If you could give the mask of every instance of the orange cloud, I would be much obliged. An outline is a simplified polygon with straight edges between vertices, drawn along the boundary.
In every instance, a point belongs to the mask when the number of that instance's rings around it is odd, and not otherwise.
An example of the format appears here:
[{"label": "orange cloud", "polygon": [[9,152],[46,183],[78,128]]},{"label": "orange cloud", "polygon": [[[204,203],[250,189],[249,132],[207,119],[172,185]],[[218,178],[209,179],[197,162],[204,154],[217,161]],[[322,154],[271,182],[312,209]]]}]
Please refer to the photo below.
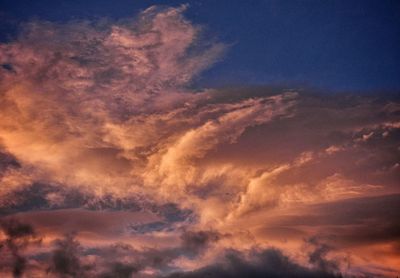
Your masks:
[{"label": "orange cloud", "polygon": [[[363,248],[396,249],[396,229],[398,189],[398,103],[392,100],[372,101],[370,97],[329,96],[262,87],[233,89],[191,89],[190,82],[219,59],[226,47],[223,43],[200,41],[202,29],[186,20],[183,15],[185,5],[177,8],[148,8],[134,20],[89,22],[72,22],[61,24],[37,21],[26,24],[18,39],[0,45],[0,61],[9,66],[1,68],[0,87],[0,204],[2,218],[16,217],[36,227],[44,236],[43,246],[29,251],[26,272],[43,273],[46,263],[53,273],[58,273],[57,255],[73,260],[88,277],[122,270],[145,277],[169,275],[172,270],[215,271],[220,264],[227,274],[235,269],[232,258],[254,272],[271,258],[284,261],[305,275],[325,274],[332,278],[338,273],[349,274],[374,273],[364,262],[375,258],[373,254],[363,254]],[[398,251],[377,258],[378,266],[391,268],[386,273],[395,273]],[[65,245],[73,251],[70,257],[56,248]],[[75,239],[70,236],[52,243],[67,232],[76,232]],[[394,208],[380,211],[387,200]],[[364,233],[371,223],[379,228]],[[355,247],[351,241],[358,236],[360,241]],[[307,253],[301,252],[303,244],[307,244]],[[317,237],[327,242],[311,240]]]}]

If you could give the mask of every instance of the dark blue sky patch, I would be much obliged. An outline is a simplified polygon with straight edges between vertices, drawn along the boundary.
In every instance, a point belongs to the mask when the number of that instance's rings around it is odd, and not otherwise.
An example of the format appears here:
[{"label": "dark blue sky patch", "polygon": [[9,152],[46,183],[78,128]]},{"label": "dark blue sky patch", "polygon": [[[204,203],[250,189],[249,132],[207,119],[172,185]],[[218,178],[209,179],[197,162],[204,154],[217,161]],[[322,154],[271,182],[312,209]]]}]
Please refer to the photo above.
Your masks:
[{"label": "dark blue sky patch", "polygon": [[130,227],[129,227],[134,233],[145,234],[153,232],[160,231],[168,230],[168,228],[171,228],[171,225],[168,223],[160,221],[155,221],[157,222],[153,222],[144,224],[140,224],[130,225]]},{"label": "dark blue sky patch", "polygon": [[10,72],[15,73],[15,71],[12,65],[10,64],[4,63],[6,64],[1,64],[2,69],[7,71]]},{"label": "dark blue sky patch", "polygon": [[157,213],[164,218],[169,222],[179,222],[184,221],[191,217],[193,217],[192,212],[191,210],[185,209],[180,209],[177,204],[169,203],[161,206],[156,209],[156,213]]}]

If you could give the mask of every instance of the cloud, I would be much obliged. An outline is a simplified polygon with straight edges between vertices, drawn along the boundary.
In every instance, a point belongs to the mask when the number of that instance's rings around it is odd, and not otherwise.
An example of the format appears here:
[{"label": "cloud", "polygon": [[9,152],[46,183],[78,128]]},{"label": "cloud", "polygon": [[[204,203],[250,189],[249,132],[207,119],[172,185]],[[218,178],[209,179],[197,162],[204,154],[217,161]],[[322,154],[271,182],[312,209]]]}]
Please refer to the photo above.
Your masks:
[{"label": "cloud", "polygon": [[[192,172],[186,179],[186,184],[194,183],[189,177],[208,179],[212,178],[214,170],[208,170],[205,177],[198,177],[192,162],[202,157],[221,144],[235,142],[247,128],[261,124],[286,114],[294,102],[295,93],[278,94],[274,96],[250,98],[233,103],[219,102],[212,93],[205,91],[196,93],[187,89],[190,80],[206,67],[212,64],[223,49],[222,44],[198,42],[200,28],[189,23],[182,17],[183,7],[161,9],[151,8],[143,12],[136,21],[128,21],[120,23],[102,23],[73,22],[59,25],[46,22],[35,22],[27,24],[24,31],[18,40],[1,46],[1,57],[15,69],[16,73],[5,72],[2,84],[0,126],[2,143],[5,149],[14,156],[22,166],[13,176],[26,177],[27,181],[76,187],[99,196],[109,194],[122,196],[128,193],[165,197],[183,176],[179,173]],[[21,183],[6,187],[11,190],[19,187]],[[173,195],[182,199],[178,193]]]},{"label": "cloud", "polygon": [[332,247],[325,243],[321,242],[320,241],[317,237],[313,237],[309,239],[308,238],[308,243],[316,248],[309,254],[309,262],[313,265],[314,265],[319,269],[328,272],[333,272],[338,270],[338,265],[336,262],[327,260],[326,257],[327,253],[332,250]]},{"label": "cloud", "polygon": [[0,242],[0,257],[4,260],[0,265],[0,269],[3,268],[11,267],[13,277],[21,277],[24,272],[26,268],[27,261],[25,257],[21,254],[21,251],[26,248],[29,244],[33,243],[36,238],[35,232],[32,226],[21,222],[13,218],[3,219],[0,223],[2,231],[5,234],[6,238]]},{"label": "cloud", "polygon": [[58,240],[55,242],[56,248],[53,252],[52,257],[52,265],[48,271],[62,275],[60,276],[84,277],[84,269],[82,265],[78,256],[78,251],[80,247],[78,242],[74,240],[73,235],[69,234],[62,240]]},{"label": "cloud", "polygon": [[172,274],[166,277],[173,278],[178,278],[215,277],[224,278],[247,277],[331,277],[340,277],[342,276],[320,269],[309,269],[292,262],[289,258],[285,256],[279,251],[275,249],[268,249],[260,251],[254,251],[248,259],[241,254],[233,251],[227,252],[223,262],[205,267],[197,270]]},{"label": "cloud", "polygon": [[117,263],[113,265],[111,269],[108,273],[104,273],[99,277],[104,278],[110,278],[115,277],[124,278],[128,278],[132,277],[133,274],[137,272],[137,269],[133,266],[120,263]]},{"label": "cloud", "polygon": [[53,273],[61,276],[84,277],[130,277],[134,274],[138,277],[148,277],[146,273],[150,271],[155,275],[149,277],[158,277],[165,271],[170,272],[176,268],[173,263],[176,259],[184,257],[194,259],[211,244],[219,239],[220,235],[213,231],[183,231],[180,237],[180,244],[174,247],[154,248],[135,248],[128,244],[119,243],[115,244],[98,246],[88,248],[82,245],[77,239],[75,234],[68,234],[52,242],[52,248],[50,252],[46,249],[45,253],[41,253],[40,260],[42,265],[47,265],[46,269],[47,273]]},{"label": "cloud", "polygon": [[[135,17],[122,20],[77,21],[58,23],[35,21],[25,23],[17,39],[0,45],[0,206],[2,219],[14,217],[35,227],[43,236],[43,246],[30,249],[26,261],[18,254],[9,256],[9,265],[41,276],[49,266],[51,272],[71,275],[130,276],[157,277],[176,272],[177,277],[196,277],[210,273],[211,277],[235,277],[235,273],[280,276],[300,275],[314,277],[338,272],[354,275],[382,267],[398,271],[395,214],[384,202],[395,208],[398,192],[399,100],[384,96],[329,95],[298,90],[264,86],[215,89],[192,89],[192,81],[221,58],[226,48],[224,44],[205,37],[203,28],[190,23],[184,16],[185,6],[174,8],[151,7]],[[319,238],[336,234],[338,241],[308,242],[308,252],[301,250],[304,239]],[[67,232],[76,232],[75,237],[61,237]],[[54,254],[48,253],[57,239]],[[377,266],[364,265],[373,260]],[[347,264],[338,258],[350,258]],[[282,267],[273,270],[273,262]]]}]

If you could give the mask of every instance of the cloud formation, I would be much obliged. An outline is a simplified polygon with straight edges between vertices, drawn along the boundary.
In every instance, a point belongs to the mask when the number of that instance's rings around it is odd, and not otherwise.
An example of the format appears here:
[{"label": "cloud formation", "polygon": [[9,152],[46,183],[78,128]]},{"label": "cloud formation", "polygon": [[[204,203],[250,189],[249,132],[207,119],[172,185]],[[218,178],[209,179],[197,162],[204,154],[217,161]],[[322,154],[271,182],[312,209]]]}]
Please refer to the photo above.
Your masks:
[{"label": "cloud formation", "polygon": [[327,272],[323,269],[308,269],[294,263],[282,254],[279,250],[273,249],[268,249],[260,251],[253,251],[247,259],[242,254],[232,251],[226,253],[224,262],[217,264],[208,266],[194,271],[182,273],[174,273],[167,277],[171,278],[198,278],[203,277],[218,278],[255,277],[313,277],[342,277],[333,273]]},{"label": "cloud formation", "polygon": [[[334,277],[342,275],[392,275],[398,272],[399,259],[397,213],[399,169],[398,152],[400,105],[396,99],[383,96],[326,95],[298,90],[267,87],[211,89],[193,89],[190,82],[219,59],[227,47],[222,43],[205,39],[202,28],[189,22],[183,15],[186,5],[176,8],[151,7],[132,19],[112,21],[52,23],[39,21],[26,23],[16,39],[0,45],[0,217],[8,222],[13,217],[25,223],[20,227],[33,227],[43,239],[41,246],[26,245],[27,256],[23,258],[5,227],[1,236],[11,252],[1,273],[44,275],[84,277],[241,277],[246,275],[280,277]],[[24,234],[21,238],[33,236],[33,232]]]},{"label": "cloud formation", "polygon": [[21,252],[25,248],[36,240],[36,236],[34,230],[32,226],[24,223],[22,223],[15,219],[9,218],[1,221],[1,229],[5,236],[4,240],[0,241],[0,256],[2,260],[0,264],[0,268],[11,269],[12,277],[21,277],[26,267],[27,261]]}]

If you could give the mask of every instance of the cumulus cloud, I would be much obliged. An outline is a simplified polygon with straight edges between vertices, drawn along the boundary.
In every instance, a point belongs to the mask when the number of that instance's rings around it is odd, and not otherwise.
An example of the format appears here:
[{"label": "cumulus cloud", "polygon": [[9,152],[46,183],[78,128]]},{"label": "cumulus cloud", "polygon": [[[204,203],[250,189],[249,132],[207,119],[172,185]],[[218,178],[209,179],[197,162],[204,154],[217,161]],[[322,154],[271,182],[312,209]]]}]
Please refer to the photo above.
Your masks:
[{"label": "cumulus cloud", "polygon": [[[395,250],[396,230],[392,217],[378,217],[375,212],[388,213],[377,200],[398,200],[399,102],[389,97],[330,95],[270,87],[249,87],[218,89],[193,89],[190,82],[220,59],[227,46],[212,39],[205,40],[202,28],[191,23],[183,15],[186,6],[174,8],[151,7],[133,18],[118,21],[102,20],[96,22],[78,21],[59,23],[36,21],[25,23],[16,40],[0,44],[0,216],[5,219],[11,215],[35,227],[44,237],[43,246],[31,252],[28,265],[19,252],[10,253],[9,265],[41,274],[106,277],[156,276],[193,277],[275,276],[334,277],[338,272],[356,274],[373,267],[362,265],[374,256],[360,250],[362,244],[383,254],[377,264],[392,270],[378,272],[383,275],[398,270]],[[300,249],[306,237],[337,235],[337,240],[323,243],[308,240],[307,244],[316,247],[305,254]],[[329,256],[350,257],[347,263],[342,260],[330,260]],[[377,228],[364,233],[372,221]],[[76,232],[75,237],[62,235]],[[352,204],[362,205],[358,211]]]}]

